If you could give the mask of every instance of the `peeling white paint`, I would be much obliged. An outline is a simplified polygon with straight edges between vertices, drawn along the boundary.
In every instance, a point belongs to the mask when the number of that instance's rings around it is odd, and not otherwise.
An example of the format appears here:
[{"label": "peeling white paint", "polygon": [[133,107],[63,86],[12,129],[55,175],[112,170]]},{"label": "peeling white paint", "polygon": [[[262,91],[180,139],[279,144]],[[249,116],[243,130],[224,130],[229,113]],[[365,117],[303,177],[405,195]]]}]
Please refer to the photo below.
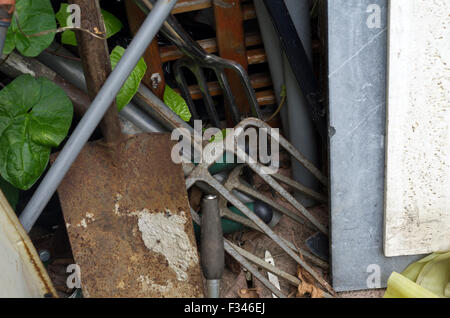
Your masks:
[{"label": "peeling white paint", "polygon": [[19,59],[7,58],[5,62],[4,63],[10,67],[14,68],[15,69],[21,73],[25,74],[29,74],[34,77],[36,76],[35,72],[31,70],[27,64],[21,59]]},{"label": "peeling white paint", "polygon": [[[86,218],[83,218],[77,226],[78,227],[88,228],[87,227],[87,225],[95,221],[96,220],[93,213],[88,213],[90,212],[86,213]],[[70,225],[71,224],[66,224],[67,229]]]},{"label": "peeling white paint", "polygon": [[196,249],[192,246],[189,238],[185,232],[185,224],[188,220],[184,212],[181,212],[181,215],[171,214],[169,210],[164,213],[152,213],[147,210],[144,210],[138,213],[139,217],[138,223],[145,246],[150,250],[165,256],[170,266],[176,272],[178,281],[186,281],[188,277],[187,270],[193,265],[198,263],[198,258]]},{"label": "peeling white paint", "polygon": [[87,227],[86,219],[84,217],[80,222],[81,223],[77,224],[77,228],[78,227],[88,228]]},{"label": "peeling white paint", "polygon": [[[139,211],[128,212],[125,214],[120,212],[120,201],[123,195],[117,194],[115,200],[114,213],[121,217],[125,217],[138,216],[138,227],[145,245],[148,249],[162,255],[166,258],[170,268],[174,270],[179,281],[185,281],[189,278],[187,272],[191,266],[198,264],[198,257],[196,248],[192,245],[190,240],[185,231],[185,225],[188,219],[183,211],[178,214],[174,214],[169,209],[162,213],[153,213],[147,209]],[[139,234],[137,229],[133,228],[132,235],[136,236]]]},{"label": "peeling white paint", "polygon": [[141,283],[141,287],[142,291],[146,293],[150,291],[157,291],[163,294],[170,292],[173,288],[173,284],[170,282],[166,285],[155,284],[148,276],[140,275],[137,279],[137,281]]}]

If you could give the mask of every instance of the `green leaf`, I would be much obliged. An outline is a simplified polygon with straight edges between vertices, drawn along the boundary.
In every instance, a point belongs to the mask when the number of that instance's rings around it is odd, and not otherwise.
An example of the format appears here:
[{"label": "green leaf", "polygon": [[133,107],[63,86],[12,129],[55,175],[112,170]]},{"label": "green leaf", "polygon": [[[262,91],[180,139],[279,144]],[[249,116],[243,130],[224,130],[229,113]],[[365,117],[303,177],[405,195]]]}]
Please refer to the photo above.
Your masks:
[{"label": "green leaf", "polygon": [[0,178],[0,188],[7,199],[14,211],[15,209],[19,199],[19,190],[13,186],[8,182],[1,177]]},{"label": "green leaf", "polygon": [[7,181],[19,189],[27,190],[38,180],[48,164],[51,148],[59,146],[67,135],[71,124],[73,113],[72,103],[63,90],[48,79],[42,78],[36,79],[29,75],[22,75],[0,91],[0,174]]},{"label": "green leaf", "polygon": [[[122,88],[117,95],[116,100],[117,107],[119,111],[123,109],[132,99],[138,90],[140,83],[146,72],[147,66],[143,58],[141,58]],[[120,46],[116,46],[111,53],[110,57],[111,61],[112,69],[114,69],[121,58],[125,52],[124,48]]]},{"label": "green leaf", "polygon": [[[121,21],[112,14],[102,9],[101,11],[105,23],[107,39],[120,31],[123,27]],[[67,20],[71,14],[71,12],[67,12],[68,4],[66,3],[61,3],[60,10],[56,14],[56,18],[61,27],[67,27]],[[62,43],[70,45],[77,46],[76,37],[74,31],[67,30],[62,33]]]},{"label": "green leaf", "polygon": [[227,129],[225,128],[220,131],[220,134],[218,133],[210,138],[209,142],[219,142],[225,140],[225,139],[227,135]]},{"label": "green leaf", "polygon": [[164,103],[168,106],[186,122],[189,122],[192,116],[185,100],[170,87],[166,84],[163,99],[164,99]]},{"label": "green leaf", "polygon": [[56,22],[54,12],[50,0],[17,0],[16,5],[16,15],[13,17],[11,25],[8,30],[4,51],[3,53],[8,54],[12,52],[16,48],[23,56],[33,57],[37,56],[53,42],[55,36],[54,32],[39,36],[26,36],[36,34],[40,32],[56,29]]},{"label": "green leaf", "polygon": [[103,16],[106,29],[107,37],[108,38],[118,33],[123,27],[123,25],[119,19],[114,16],[114,15],[107,11],[102,9],[101,11]]}]

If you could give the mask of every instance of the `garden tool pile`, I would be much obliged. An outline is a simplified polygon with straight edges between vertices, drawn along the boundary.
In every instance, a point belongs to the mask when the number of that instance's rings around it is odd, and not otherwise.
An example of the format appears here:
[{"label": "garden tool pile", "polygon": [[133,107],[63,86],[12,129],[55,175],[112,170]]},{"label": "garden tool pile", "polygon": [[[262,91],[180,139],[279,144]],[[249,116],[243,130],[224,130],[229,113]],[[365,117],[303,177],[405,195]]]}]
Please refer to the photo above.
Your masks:
[{"label": "garden tool pile", "polygon": [[[207,294],[212,297],[218,297],[218,283],[223,270],[223,256],[217,245],[223,245],[224,251],[250,272],[277,297],[287,297],[257,270],[253,263],[297,287],[302,283],[298,278],[268,263],[231,242],[210,229],[220,226],[219,218],[226,219],[265,234],[317,281],[326,297],[336,296],[331,287],[309,263],[326,270],[329,264],[308,251],[296,247],[294,243],[276,234],[272,228],[282,215],[328,236],[328,229],[281,185],[287,185],[322,204],[327,202],[326,196],[278,173],[268,173],[267,167],[251,157],[238,141],[250,127],[266,130],[269,140],[273,140],[302,165],[326,188],[329,182],[324,174],[286,139],[264,121],[247,74],[239,64],[206,53],[183,29],[170,12],[177,1],[158,1],[138,0],[137,5],[149,15],[116,68],[101,86],[99,77],[93,85],[94,72],[89,70],[90,61],[83,60],[85,85],[80,65],[69,61],[40,57],[41,61],[80,89],[88,89],[93,102],[64,148],[59,154],[20,219],[26,230],[30,230],[42,210],[57,188],[60,195],[69,234],[77,261],[89,269],[84,278],[90,294],[104,296],[101,291],[105,289],[117,294],[130,296],[129,290],[136,290],[133,295],[153,295],[149,286],[161,286],[163,277],[157,256],[176,242],[165,242],[152,230],[155,224],[173,221],[172,230],[176,230],[176,224],[182,224],[180,235],[185,234],[187,262],[182,264],[166,255],[175,277],[160,294],[178,296],[171,291],[181,288],[193,297],[203,294],[198,288],[200,278],[196,251],[191,253],[191,247],[195,245],[192,228],[184,225],[191,221],[202,227],[201,252],[203,270],[209,286]],[[125,108],[120,114],[144,132],[162,133],[182,127],[184,141],[190,140],[195,149],[202,148],[201,163],[192,163],[193,157],[182,163],[184,175],[170,159],[169,136],[165,134],[124,136],[119,128],[117,111],[110,106],[117,92],[161,26],[161,33],[188,56],[174,66],[177,81],[195,119],[200,118],[188,93],[186,81],[181,70],[186,67],[193,72],[203,94],[211,125],[222,128],[214,105],[208,92],[202,69],[209,68],[215,72],[226,99],[236,126],[233,133],[227,134],[221,142],[198,142],[193,138],[195,130],[142,84],[132,103],[139,108],[139,116],[134,116]],[[237,107],[225,74],[225,69],[230,69],[239,74],[247,95],[254,117],[243,119]],[[289,203],[293,209],[288,209],[255,189],[241,178],[244,167],[261,178],[283,200]],[[201,215],[187,204],[185,191],[197,186],[205,193]],[[126,277],[123,281],[99,274],[99,266],[123,261],[125,250],[127,259],[119,275],[116,268],[108,272],[114,277]],[[86,144],[88,139],[106,113],[101,127],[105,140]],[[229,155],[243,164],[226,165],[219,161]],[[267,209],[250,208],[249,202],[262,202]],[[140,232],[149,234],[143,238],[144,244],[136,243],[135,236]],[[98,253],[105,255],[105,262],[92,262]],[[180,177],[179,172],[187,190],[179,191]],[[208,240],[215,244],[213,250],[205,245]],[[157,275],[142,274],[151,268]],[[114,237],[113,233],[126,233],[125,237]],[[87,229],[93,235],[83,236]],[[179,193],[176,198],[167,194]]]}]

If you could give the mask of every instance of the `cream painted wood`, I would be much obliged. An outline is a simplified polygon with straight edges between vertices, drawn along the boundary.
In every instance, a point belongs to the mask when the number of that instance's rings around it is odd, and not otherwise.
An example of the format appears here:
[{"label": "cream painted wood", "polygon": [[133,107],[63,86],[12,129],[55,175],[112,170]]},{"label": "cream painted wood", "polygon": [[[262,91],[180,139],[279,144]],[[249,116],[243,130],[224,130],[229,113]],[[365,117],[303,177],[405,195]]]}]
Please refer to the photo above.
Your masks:
[{"label": "cream painted wood", "polygon": [[390,0],[388,85],[386,180],[385,197],[385,256],[394,256],[421,254],[450,249],[450,0]]},{"label": "cream painted wood", "polygon": [[0,298],[31,298],[44,297],[47,293],[52,293],[53,297],[57,295],[33,245],[6,199],[0,190]]}]

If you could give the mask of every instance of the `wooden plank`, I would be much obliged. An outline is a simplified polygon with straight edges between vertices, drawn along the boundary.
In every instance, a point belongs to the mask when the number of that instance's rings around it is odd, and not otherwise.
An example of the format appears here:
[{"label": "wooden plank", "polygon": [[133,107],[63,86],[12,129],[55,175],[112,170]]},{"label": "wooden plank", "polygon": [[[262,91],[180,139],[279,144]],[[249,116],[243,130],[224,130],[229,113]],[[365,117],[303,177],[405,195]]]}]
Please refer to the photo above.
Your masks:
[{"label": "wooden plank", "polygon": [[29,298],[33,297],[40,298],[51,295],[57,298],[57,294],[47,273],[29,237],[23,228],[14,212],[2,192],[0,191],[0,284],[0,297],[5,298]]},{"label": "wooden plank", "polygon": [[[184,56],[184,55],[177,47],[173,45],[166,46],[160,47],[160,53],[161,59],[163,63],[169,61],[176,60]],[[198,44],[209,53],[216,53],[218,50],[217,46],[217,42],[215,38],[206,39],[197,41]],[[260,45],[262,44],[262,40],[260,35],[256,33],[249,33],[245,35],[245,46],[248,47]],[[252,56],[247,58],[249,59],[256,60]]]},{"label": "wooden plank", "polygon": [[[219,54],[222,58],[233,60],[239,64],[246,70],[248,69],[248,62],[244,37],[243,18],[243,14],[240,0],[223,0],[219,1],[214,1],[213,4],[216,26],[217,43]],[[251,113],[250,106],[245,90],[241,82],[238,74],[230,70],[225,70],[232,92],[241,115],[246,115]],[[227,107],[227,121],[229,125],[233,125],[230,109]]]},{"label": "wooden plank", "polygon": [[[271,78],[268,74],[264,73],[258,73],[250,76],[250,80],[253,88],[255,89],[259,89],[272,86]],[[222,95],[222,91],[218,83],[219,82],[209,82],[207,83],[211,96],[215,96]],[[193,100],[203,99],[199,86],[197,85],[189,86],[189,91]],[[269,100],[273,100],[271,99],[275,97],[269,97],[270,94],[266,92],[266,93],[259,96],[264,96],[264,100],[260,101],[265,103],[263,105],[267,105]],[[273,91],[272,94],[273,96]]]},{"label": "wooden plank", "polygon": [[195,11],[203,9],[210,8],[212,5],[212,0],[179,0],[176,5],[174,9],[172,10],[172,14],[177,14],[187,12]]},{"label": "wooden plank", "polygon": [[[194,11],[200,10],[212,7],[212,0],[179,0],[171,14],[176,14]],[[242,5],[243,11],[243,16],[244,20],[256,19],[256,15],[254,7],[252,3],[246,3]]]},{"label": "wooden plank", "polygon": [[[147,65],[147,70],[142,82],[152,90],[152,92],[162,100],[165,88],[165,81],[157,38],[155,38],[145,52],[143,57]],[[131,32],[134,36],[147,16],[136,6],[133,0],[126,0],[125,2],[128,20]]]},{"label": "wooden plank", "polygon": [[256,19],[256,13],[253,3],[247,3],[242,5],[243,11],[243,19],[246,20]]},{"label": "wooden plank", "polygon": [[256,49],[248,50],[247,52],[248,60],[248,64],[251,65],[259,64],[264,63],[267,61],[267,58],[265,50],[262,48],[258,48]]},{"label": "wooden plank", "polygon": [[260,106],[272,105],[276,104],[275,95],[273,90],[265,90],[263,91],[257,92],[255,93],[257,101]]},{"label": "wooden plank", "polygon": [[385,204],[385,256],[413,255],[450,249],[450,66],[450,2],[446,0],[391,0],[390,4],[388,92],[386,189]]}]

